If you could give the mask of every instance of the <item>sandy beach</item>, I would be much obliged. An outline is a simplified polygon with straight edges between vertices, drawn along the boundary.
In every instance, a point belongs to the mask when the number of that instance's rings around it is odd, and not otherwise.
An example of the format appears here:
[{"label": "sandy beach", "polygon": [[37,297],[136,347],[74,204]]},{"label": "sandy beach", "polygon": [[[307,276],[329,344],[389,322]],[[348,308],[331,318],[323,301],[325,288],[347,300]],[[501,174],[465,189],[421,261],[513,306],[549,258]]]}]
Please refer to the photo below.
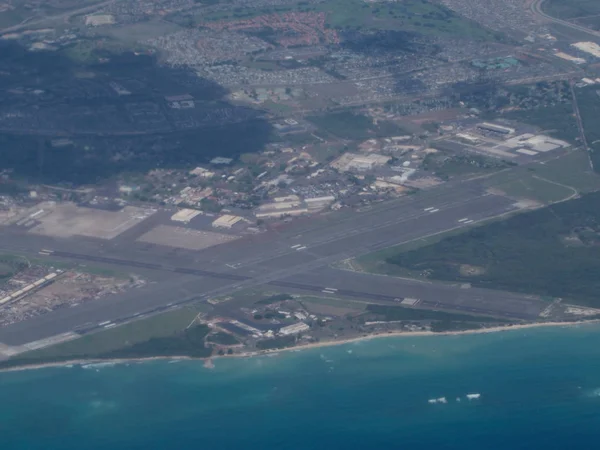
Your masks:
[{"label": "sandy beach", "polygon": [[114,359],[78,359],[18,366],[0,369],[0,372],[8,372],[77,365],[90,365],[101,364],[106,365],[136,363],[164,360],[193,360],[204,361],[206,368],[210,369],[214,366],[212,361],[223,358],[247,358],[285,352],[296,351],[341,345],[362,341],[390,337],[417,337],[440,336],[454,336],[476,334],[504,332],[549,327],[570,327],[596,324],[600,323],[600,319],[596,320],[571,322],[548,322],[517,325],[492,327],[483,329],[446,332],[433,332],[429,331],[407,332],[398,331],[374,334],[352,338],[313,343],[280,349],[275,349],[240,353],[232,355],[219,355],[206,358],[198,358],[187,356],[162,356],[138,358]]}]

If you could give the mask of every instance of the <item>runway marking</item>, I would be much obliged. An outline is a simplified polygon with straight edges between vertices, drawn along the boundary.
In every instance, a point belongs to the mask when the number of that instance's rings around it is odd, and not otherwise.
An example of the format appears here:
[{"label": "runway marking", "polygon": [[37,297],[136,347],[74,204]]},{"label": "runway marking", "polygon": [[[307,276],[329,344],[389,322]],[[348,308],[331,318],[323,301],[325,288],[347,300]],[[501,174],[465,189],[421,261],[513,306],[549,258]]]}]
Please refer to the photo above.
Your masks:
[{"label": "runway marking", "polygon": [[40,253],[42,252],[46,253],[51,254],[55,251],[47,249],[42,249]]},{"label": "runway marking", "polygon": [[457,221],[460,223],[467,222],[469,219],[468,218],[464,218]]},{"label": "runway marking", "polygon": [[330,294],[334,294],[337,292],[325,289],[321,291],[323,292],[321,293]]},{"label": "runway marking", "polygon": [[107,325],[111,323],[111,321],[105,321],[97,324],[99,325],[97,326],[103,326]]},{"label": "runway marking", "polygon": [[306,249],[308,247],[304,246],[303,246],[296,248],[297,251]]},{"label": "runway marking", "polygon": [[296,248],[301,247],[301,244],[297,244],[293,246],[290,247],[293,249],[298,249]]},{"label": "runway marking", "polygon": [[434,207],[428,207],[430,208],[425,208],[424,211],[430,211],[434,209]]},{"label": "runway marking", "polygon": [[102,328],[109,329],[117,326],[116,325],[115,323],[114,323],[110,323],[106,325]]},{"label": "runway marking", "polygon": [[467,220],[467,221],[463,223],[465,224],[469,224],[475,222],[472,220]]},{"label": "runway marking", "polygon": [[324,290],[335,292],[336,292],[339,290],[335,288],[324,288]]},{"label": "runway marking", "polygon": [[50,254],[50,253],[42,251],[38,252],[39,254],[45,256],[49,256]]},{"label": "runway marking", "polygon": [[427,212],[434,213],[439,211],[439,209],[431,209],[433,210],[430,210]]}]

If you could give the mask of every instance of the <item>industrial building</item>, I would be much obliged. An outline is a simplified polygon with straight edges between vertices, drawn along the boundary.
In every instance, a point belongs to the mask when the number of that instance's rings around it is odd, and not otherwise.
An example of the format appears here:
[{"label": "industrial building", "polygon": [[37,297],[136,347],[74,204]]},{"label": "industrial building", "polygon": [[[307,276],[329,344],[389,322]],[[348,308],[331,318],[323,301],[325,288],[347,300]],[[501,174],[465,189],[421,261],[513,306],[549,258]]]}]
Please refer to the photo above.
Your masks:
[{"label": "industrial building", "polygon": [[491,123],[485,122],[477,125],[477,128],[485,131],[489,131],[505,135],[513,134],[515,133],[515,129]]},{"label": "industrial building", "polygon": [[578,42],[571,45],[573,46],[573,47],[581,51],[592,55],[597,58],[600,58],[600,45],[594,42]]},{"label": "industrial building", "polygon": [[200,211],[192,209],[182,209],[177,212],[171,216],[171,220],[177,222],[189,223],[192,219],[202,213]]},{"label": "industrial building", "polygon": [[309,325],[303,322],[300,322],[295,324],[284,327],[283,327],[279,330],[279,334],[284,336],[296,334],[306,331],[310,329]]},{"label": "industrial building", "polygon": [[339,158],[331,163],[331,167],[332,167],[343,172],[354,170],[360,172],[372,170],[376,167],[385,165],[392,157],[373,153],[366,155],[351,153],[346,153]]},{"label": "industrial building", "polygon": [[335,196],[322,196],[324,197],[306,198],[305,202],[309,211],[317,211],[321,210],[325,208],[335,201]]},{"label": "industrial building", "polygon": [[231,158],[220,157],[216,157],[211,160],[210,163],[216,165],[228,165],[232,163],[233,159]]},{"label": "industrial building", "polygon": [[535,135],[530,133],[526,133],[506,140],[504,144],[512,148],[515,148],[517,152],[525,155],[534,156],[538,153],[542,153],[554,150],[560,148],[566,148],[570,146],[568,142],[542,135]]},{"label": "industrial building", "polygon": [[212,222],[212,226],[216,228],[223,228],[230,229],[236,224],[242,220],[242,218],[238,216],[232,215],[223,215]]},{"label": "industrial building", "polygon": [[256,218],[277,218],[287,216],[296,216],[309,213],[308,208],[304,207],[299,207],[295,208],[270,210],[255,211]]},{"label": "industrial building", "polygon": [[2,305],[21,298],[27,294],[31,293],[35,290],[47,285],[55,279],[59,274],[58,272],[54,272],[40,279],[39,280],[11,293],[0,300],[0,305]]}]

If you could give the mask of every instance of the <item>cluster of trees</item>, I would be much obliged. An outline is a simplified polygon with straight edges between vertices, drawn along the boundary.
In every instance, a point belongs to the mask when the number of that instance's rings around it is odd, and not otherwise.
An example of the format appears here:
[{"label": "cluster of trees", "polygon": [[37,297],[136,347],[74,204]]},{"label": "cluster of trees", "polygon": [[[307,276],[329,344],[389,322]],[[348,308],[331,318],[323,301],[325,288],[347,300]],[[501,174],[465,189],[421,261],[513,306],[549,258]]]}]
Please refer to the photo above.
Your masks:
[{"label": "cluster of trees", "polygon": [[[481,287],[514,291],[566,299],[571,302],[592,306],[600,306],[600,254],[597,246],[591,243],[589,235],[600,233],[600,193],[592,193],[577,199],[535,211],[518,215],[507,220],[476,228],[463,234],[447,238],[435,244],[404,253],[399,253],[388,258],[386,262],[427,274],[432,278],[451,281],[468,282]],[[587,237],[578,245],[566,245],[565,238],[582,231]],[[477,274],[463,274],[460,269],[463,264],[482,268]]]},{"label": "cluster of trees", "polygon": [[394,306],[371,304],[367,306],[367,314],[379,319],[387,321],[397,321],[401,320],[412,321],[432,321],[475,322],[507,322],[503,319],[485,318],[463,314],[450,313],[441,311],[415,309],[399,306]]},{"label": "cluster of trees", "polygon": [[205,339],[210,330],[207,325],[196,325],[172,336],[166,337],[158,337],[120,349],[114,351],[100,356],[110,358],[133,358],[159,356],[181,356],[206,357],[210,356],[212,352],[212,348],[205,346]]}]

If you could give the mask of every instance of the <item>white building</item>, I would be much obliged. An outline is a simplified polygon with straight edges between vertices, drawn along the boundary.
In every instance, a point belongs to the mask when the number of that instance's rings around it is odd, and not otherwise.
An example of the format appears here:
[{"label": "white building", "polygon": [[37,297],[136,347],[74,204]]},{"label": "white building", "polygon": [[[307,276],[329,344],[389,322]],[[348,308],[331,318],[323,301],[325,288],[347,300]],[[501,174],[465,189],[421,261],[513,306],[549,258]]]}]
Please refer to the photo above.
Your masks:
[{"label": "white building", "polygon": [[224,228],[229,229],[233,227],[234,225],[242,220],[242,218],[238,216],[232,215],[223,215],[212,222],[212,226],[216,228]]},{"label": "white building", "polygon": [[284,327],[279,330],[279,334],[284,336],[296,334],[309,330],[310,328],[307,324],[303,322],[300,322],[295,324]]},{"label": "white building", "polygon": [[179,222],[188,223],[195,217],[200,214],[201,214],[201,211],[190,209],[181,209],[171,217],[171,220],[174,221]]}]

